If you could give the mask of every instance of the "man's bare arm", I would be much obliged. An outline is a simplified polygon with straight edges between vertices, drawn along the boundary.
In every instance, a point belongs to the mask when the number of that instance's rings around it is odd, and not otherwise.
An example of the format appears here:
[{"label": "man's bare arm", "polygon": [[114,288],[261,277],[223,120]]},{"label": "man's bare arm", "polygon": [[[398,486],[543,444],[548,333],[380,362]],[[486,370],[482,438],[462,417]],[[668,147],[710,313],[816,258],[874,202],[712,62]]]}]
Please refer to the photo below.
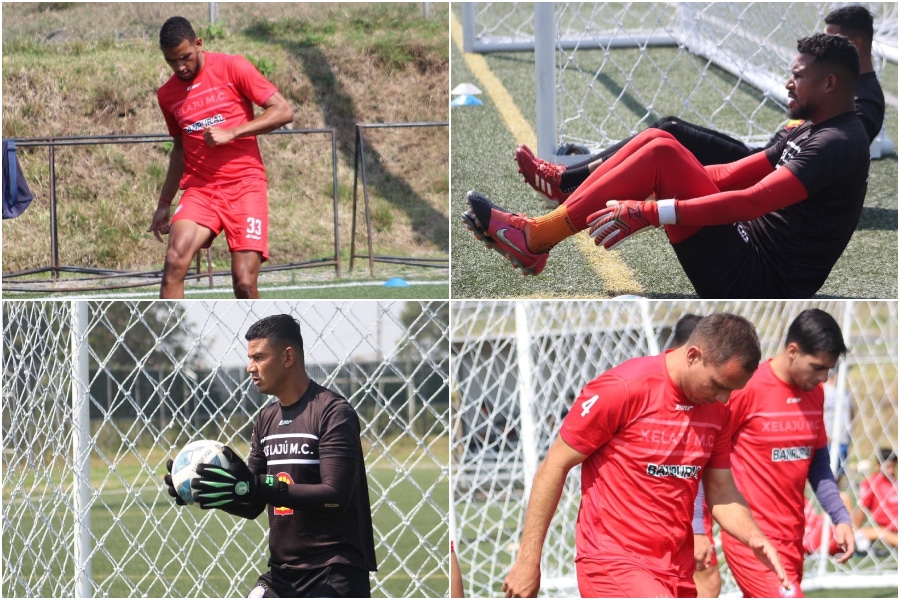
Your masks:
[{"label": "man's bare arm", "polygon": [[712,516],[725,531],[753,550],[760,562],[774,572],[782,582],[782,586],[789,589],[790,585],[776,550],[761,531],[753,519],[745,500],[736,487],[730,469],[707,469],[703,478],[704,490]]},{"label": "man's bare arm", "polygon": [[170,154],[167,175],[160,193],[157,208],[152,218],[151,224],[147,231],[152,232],[159,241],[163,241],[161,234],[168,234],[170,222],[170,207],[173,200],[178,191],[184,168],[184,153],[182,140],[178,138],[173,138],[173,148]]},{"label": "man's bare arm", "polygon": [[213,126],[206,129],[203,135],[208,145],[215,146],[227,144],[238,138],[261,135],[275,130],[293,120],[293,110],[288,102],[279,92],[275,92],[262,106],[264,112],[252,120],[231,129],[227,129]]},{"label": "man's bare arm", "polygon": [[568,472],[575,466],[584,461],[587,457],[570,446],[561,437],[557,437],[536,472],[529,499],[518,553],[514,564],[502,586],[506,597],[536,597],[540,587],[540,564],[542,549],[551,520],[557,508]]}]

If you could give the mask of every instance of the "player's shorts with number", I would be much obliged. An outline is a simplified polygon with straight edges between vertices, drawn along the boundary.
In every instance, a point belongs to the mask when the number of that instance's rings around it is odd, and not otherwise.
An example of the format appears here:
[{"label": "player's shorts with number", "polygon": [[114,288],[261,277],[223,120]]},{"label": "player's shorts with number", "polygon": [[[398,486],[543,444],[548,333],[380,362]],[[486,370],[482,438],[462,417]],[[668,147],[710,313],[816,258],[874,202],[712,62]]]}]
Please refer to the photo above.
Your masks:
[{"label": "player's shorts with number", "polygon": [[237,251],[256,251],[261,253],[264,261],[268,259],[268,219],[267,182],[263,179],[253,178],[231,183],[186,189],[183,194],[172,218],[172,223],[179,220],[186,219],[208,228],[217,236],[224,230],[229,248],[232,252]]}]

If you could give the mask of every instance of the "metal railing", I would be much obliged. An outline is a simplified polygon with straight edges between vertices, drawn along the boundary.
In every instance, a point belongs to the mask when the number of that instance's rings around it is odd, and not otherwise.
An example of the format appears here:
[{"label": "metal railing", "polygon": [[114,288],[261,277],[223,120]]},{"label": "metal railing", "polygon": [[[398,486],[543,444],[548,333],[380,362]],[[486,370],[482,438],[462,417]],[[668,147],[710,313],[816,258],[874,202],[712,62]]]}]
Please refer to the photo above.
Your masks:
[{"label": "metal railing", "polygon": [[[55,286],[49,290],[42,286],[40,292],[49,291],[62,293],[130,288],[157,285],[161,282],[162,270],[130,271],[60,264],[59,251],[59,234],[57,216],[58,206],[56,184],[56,148],[67,146],[88,146],[118,144],[164,143],[173,139],[165,134],[137,134],[133,135],[114,135],[24,138],[15,140],[17,148],[38,147],[47,147],[49,155],[50,261],[50,265],[14,272],[2,272],[3,291],[22,292],[34,292],[36,285],[44,286],[45,280],[20,278],[49,272],[53,283],[61,283],[60,275],[64,273],[91,275],[77,278],[78,283],[103,280],[128,279],[129,283],[88,287],[81,285],[74,287]],[[278,130],[265,135],[326,134],[330,136],[332,161],[332,189],[334,240],[333,255],[301,261],[261,266],[260,273],[295,269],[334,266],[337,277],[341,275],[338,212],[337,144],[335,128],[327,129],[308,129]],[[207,273],[201,273],[201,253],[196,256],[196,272],[187,274],[186,279],[208,278],[211,289],[216,275],[228,275],[231,271],[213,271],[210,250],[207,249]],[[8,280],[16,280],[16,284],[10,286]]]},{"label": "metal railing", "polygon": [[[382,123],[356,124],[356,137],[355,146],[353,212],[351,236],[350,271],[353,271],[355,257],[368,258],[370,276],[374,276],[374,263],[379,262],[426,267],[445,268],[449,267],[449,258],[424,258],[378,255],[374,255],[372,224],[365,157],[365,150],[363,130],[371,129],[442,127],[449,127],[449,122],[414,122],[412,123]],[[358,206],[358,182],[362,181],[368,254],[356,254],[356,230]]]}]

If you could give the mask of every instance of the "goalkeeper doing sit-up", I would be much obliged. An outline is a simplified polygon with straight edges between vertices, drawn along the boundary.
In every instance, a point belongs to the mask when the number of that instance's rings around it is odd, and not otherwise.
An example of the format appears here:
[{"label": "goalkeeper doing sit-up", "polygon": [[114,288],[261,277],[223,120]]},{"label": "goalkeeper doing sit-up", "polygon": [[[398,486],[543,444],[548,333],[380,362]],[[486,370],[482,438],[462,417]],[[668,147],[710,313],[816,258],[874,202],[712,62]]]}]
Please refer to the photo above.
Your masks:
[{"label": "goalkeeper doing sit-up", "polygon": [[854,94],[860,71],[859,52],[845,36],[818,34],[799,40],[787,87],[789,118],[805,120],[774,146],[729,164],[704,166],[668,133],[651,128],[637,135],[618,152],[603,162],[567,200],[549,214],[534,218],[509,213],[475,191],[467,193],[468,210],[462,214],[464,223],[489,247],[501,253],[526,274],[540,274],[553,246],[588,227],[597,244],[609,249],[644,228],[662,226],[682,267],[701,298],[799,298],[811,296],[822,286],[850,239],[861,215],[869,167],[869,137],[855,111]]},{"label": "goalkeeper doing sit-up", "polygon": [[[851,5],[834,9],[825,18],[825,33],[842,35],[850,40],[858,50],[860,58],[860,72],[855,91],[855,108],[871,143],[882,130],[885,112],[884,95],[876,74],[872,57],[874,30],[874,17],[865,7]],[[547,207],[555,208],[575,191],[602,162],[612,156],[633,138],[629,137],[576,164],[569,165],[554,163],[538,158],[525,144],[516,147],[515,156],[519,171],[528,185],[543,196]],[[736,161],[780,142],[800,121],[790,120],[772,136],[764,147],[752,147],[724,133],[685,121],[675,116],[663,116],[648,126],[669,132],[704,165],[722,164]]]}]

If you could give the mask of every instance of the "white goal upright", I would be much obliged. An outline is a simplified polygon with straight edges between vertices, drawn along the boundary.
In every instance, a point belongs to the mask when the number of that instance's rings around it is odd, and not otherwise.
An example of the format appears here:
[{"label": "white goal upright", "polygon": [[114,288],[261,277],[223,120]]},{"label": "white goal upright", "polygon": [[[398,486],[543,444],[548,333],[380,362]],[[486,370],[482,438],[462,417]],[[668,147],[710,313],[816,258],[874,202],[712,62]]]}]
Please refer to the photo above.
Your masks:
[{"label": "white goal upright", "polygon": [[449,424],[448,351],[449,302],[161,302],[3,301],[2,490],[2,597],[245,597],[268,566],[266,515],[249,522],[220,511],[176,506],[162,483],[166,462],[187,442],[201,438],[221,440],[246,459],[252,426],[259,410],[272,400],[252,387],[247,371],[246,328],[264,316],[285,312],[300,320],[308,372],[314,380],[345,395],[359,414],[372,511],[378,571],[370,575],[373,597],[436,597],[447,595]]},{"label": "white goal upright", "polygon": [[[671,115],[720,131],[751,145],[762,146],[785,119],[786,93],[784,85],[798,39],[823,30],[825,14],[842,4],[790,2],[766,3],[705,2],[597,3],[464,3],[462,18],[466,52],[535,51],[538,155],[548,159],[562,144],[579,144],[595,151],[634,134],[662,116]],[[881,74],[887,60],[897,65],[897,3],[863,3],[875,16],[874,58],[877,73]],[[873,158],[893,150],[894,146],[883,134],[872,146]],[[888,98],[888,104],[896,108],[896,98]]]},{"label": "white goal upright", "polygon": [[[686,313],[733,312],[751,320],[759,332],[764,359],[778,353],[790,322],[805,308],[819,307],[833,315],[841,327],[849,352],[838,368],[837,386],[848,391],[854,408],[847,473],[841,487],[856,507],[861,481],[877,470],[879,448],[897,449],[898,343],[897,302],[857,301],[728,302],[635,300],[631,301],[473,301],[453,303],[451,323],[452,437],[452,497],[458,554],[468,597],[502,597],[501,585],[517,553],[526,502],[534,473],[581,388],[600,373],[631,358],[656,353],[668,346],[677,320]],[[806,557],[804,590],[898,586],[897,549],[877,543],[842,566],[822,551]],[[578,595],[574,569],[574,535],[581,480],[577,469],[570,473],[544,547],[542,566],[542,594],[549,597]],[[719,546],[718,557],[723,580],[723,595],[740,595]],[[832,440],[831,455],[836,458],[838,440]]]}]

